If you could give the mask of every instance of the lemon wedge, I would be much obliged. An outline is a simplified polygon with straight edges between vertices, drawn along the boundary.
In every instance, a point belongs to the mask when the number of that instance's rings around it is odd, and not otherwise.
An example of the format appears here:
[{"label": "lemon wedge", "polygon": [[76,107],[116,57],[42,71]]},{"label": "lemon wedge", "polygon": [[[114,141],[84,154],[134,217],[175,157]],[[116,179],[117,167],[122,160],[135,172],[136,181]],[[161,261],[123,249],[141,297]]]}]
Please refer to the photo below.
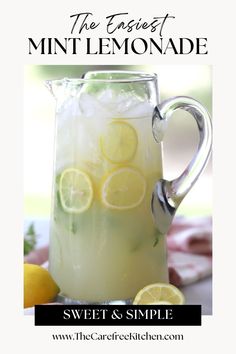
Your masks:
[{"label": "lemon wedge", "polygon": [[185,299],[184,296],[180,290],[174,286],[170,284],[164,283],[157,283],[149,285],[148,285],[138,292],[133,302],[134,305],[155,305],[162,304],[177,305],[181,305],[185,303]]}]

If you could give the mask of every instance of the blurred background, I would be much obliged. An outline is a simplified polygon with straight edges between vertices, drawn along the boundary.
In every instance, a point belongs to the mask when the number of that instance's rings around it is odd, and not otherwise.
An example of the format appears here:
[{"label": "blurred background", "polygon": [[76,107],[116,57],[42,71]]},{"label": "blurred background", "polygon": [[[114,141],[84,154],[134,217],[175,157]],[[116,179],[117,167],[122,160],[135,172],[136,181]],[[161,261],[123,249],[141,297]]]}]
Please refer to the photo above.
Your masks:
[{"label": "blurred background", "polygon": [[[191,96],[201,102],[211,114],[212,106],[212,79],[211,66],[204,65],[128,66],[109,66],[39,65],[25,66],[24,79],[24,213],[26,219],[49,218],[50,214],[53,165],[55,103],[54,99],[44,84],[44,80],[68,77],[79,77],[85,72],[91,70],[136,70],[158,73],[159,88],[161,101],[172,96],[182,95]],[[196,123],[187,112],[179,111],[174,114],[164,139],[164,179],[172,179],[181,173],[194,154],[198,144],[198,133]],[[211,215],[212,207],[212,164],[210,160],[205,171],[183,202],[177,213],[190,216]]]}]

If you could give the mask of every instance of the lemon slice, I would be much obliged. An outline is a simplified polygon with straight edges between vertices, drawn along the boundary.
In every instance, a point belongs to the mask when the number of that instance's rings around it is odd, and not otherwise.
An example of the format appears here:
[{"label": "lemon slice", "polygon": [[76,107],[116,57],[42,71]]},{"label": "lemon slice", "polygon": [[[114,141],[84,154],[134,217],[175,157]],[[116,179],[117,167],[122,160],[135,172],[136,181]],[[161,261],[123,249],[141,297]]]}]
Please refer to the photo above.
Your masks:
[{"label": "lemon slice", "polygon": [[128,167],[124,167],[115,170],[108,175],[103,183],[101,192],[102,196],[102,201],[105,206],[112,209],[119,210],[124,210],[133,208],[139,205],[142,201],[145,195],[146,189],[146,182],[144,178],[141,173],[137,170],[133,168]]},{"label": "lemon slice", "polygon": [[104,133],[100,139],[100,144],[102,153],[104,157],[108,160],[113,163],[124,163],[130,161],[134,157],[137,147],[138,141],[137,134],[134,128],[129,124],[123,121],[115,121],[108,124]]},{"label": "lemon slice", "polygon": [[69,213],[74,213],[78,214],[83,212],[89,208],[92,202],[93,198],[93,190],[92,183],[89,176],[81,170],[73,168],[70,168],[63,171],[60,178],[59,183],[59,188],[60,198],[61,204],[64,210]]},{"label": "lemon slice", "polygon": [[170,302],[166,301],[155,301],[157,302],[152,302],[147,305],[172,305]]},{"label": "lemon slice", "polygon": [[155,305],[162,304],[181,305],[185,303],[185,299],[184,296],[180,290],[174,286],[170,284],[164,283],[156,283],[147,286],[140,290],[136,296],[133,302],[134,305]]}]

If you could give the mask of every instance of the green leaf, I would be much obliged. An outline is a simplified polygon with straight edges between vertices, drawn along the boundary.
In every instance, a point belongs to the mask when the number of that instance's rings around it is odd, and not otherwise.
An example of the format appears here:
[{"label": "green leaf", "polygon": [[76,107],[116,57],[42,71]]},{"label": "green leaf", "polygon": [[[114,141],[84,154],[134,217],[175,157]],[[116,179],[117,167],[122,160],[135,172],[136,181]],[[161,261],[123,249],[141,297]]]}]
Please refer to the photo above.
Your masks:
[{"label": "green leaf", "polygon": [[28,228],[27,233],[26,231],[26,235],[35,235],[35,232],[34,225],[32,222]]},{"label": "green leaf", "polygon": [[160,235],[157,231],[155,234],[155,237],[153,247],[154,247],[158,244]]},{"label": "green leaf", "polygon": [[31,223],[28,228],[24,236],[24,255],[26,255],[35,249],[36,244],[37,242],[36,238],[37,236],[35,232],[34,224],[32,223]]},{"label": "green leaf", "polygon": [[70,226],[70,229],[73,234],[76,234],[77,230],[77,225],[73,220]]},{"label": "green leaf", "polygon": [[59,190],[57,190],[56,195],[57,205],[61,207],[61,203],[60,194]]}]

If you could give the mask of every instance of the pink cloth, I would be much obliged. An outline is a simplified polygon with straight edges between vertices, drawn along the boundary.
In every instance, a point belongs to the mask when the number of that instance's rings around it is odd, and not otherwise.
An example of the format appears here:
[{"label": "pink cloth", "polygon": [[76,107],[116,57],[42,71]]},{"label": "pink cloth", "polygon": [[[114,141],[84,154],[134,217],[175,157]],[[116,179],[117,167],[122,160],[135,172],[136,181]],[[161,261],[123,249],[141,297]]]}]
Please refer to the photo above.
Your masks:
[{"label": "pink cloth", "polygon": [[170,282],[176,286],[185,285],[195,282],[203,278],[211,275],[212,271],[212,222],[210,217],[198,218],[190,218],[186,219],[182,217],[176,217],[170,229],[167,237],[168,253],[168,261],[169,269],[172,269],[172,275],[170,272]]},{"label": "pink cloth", "polygon": [[180,251],[195,254],[204,254],[211,255],[212,251],[212,223],[210,217],[200,218],[192,218],[186,219],[182,217],[177,217],[173,223],[169,231],[167,240],[168,248],[169,250]]},{"label": "pink cloth", "polygon": [[44,246],[31,252],[27,255],[24,258],[24,262],[27,263],[41,265],[47,261],[48,259],[48,246]]}]

